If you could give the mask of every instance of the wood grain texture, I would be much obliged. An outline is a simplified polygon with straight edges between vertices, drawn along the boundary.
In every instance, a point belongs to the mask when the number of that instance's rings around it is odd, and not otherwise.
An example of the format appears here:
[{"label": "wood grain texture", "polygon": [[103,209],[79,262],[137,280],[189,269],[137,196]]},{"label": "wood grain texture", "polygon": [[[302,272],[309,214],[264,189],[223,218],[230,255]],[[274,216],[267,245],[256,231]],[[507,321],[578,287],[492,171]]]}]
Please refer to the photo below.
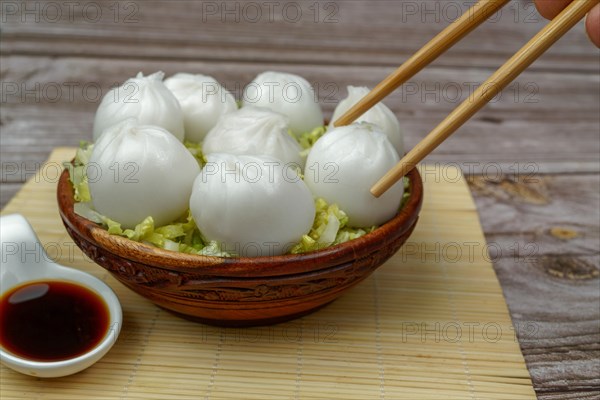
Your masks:
[{"label": "wood grain texture", "polygon": [[[598,172],[600,115],[596,112],[600,99],[600,77],[577,73],[526,72],[503,95],[493,102],[432,154],[428,161],[458,162],[465,173],[495,171],[497,164],[504,170],[511,168],[540,172]],[[1,114],[2,132],[0,154],[4,162],[3,182],[18,182],[33,174],[55,146],[77,145],[80,140],[91,140],[93,114],[101,97],[109,88],[141,70],[139,61],[71,58],[53,59],[46,57],[12,56],[2,62],[2,81],[17,92],[5,92],[7,97]],[[400,91],[391,95],[385,102],[400,118],[405,135],[407,148],[411,148],[454,107],[471,93],[472,89],[490,74],[485,70],[462,72],[447,68],[431,68],[425,69],[419,78]],[[325,113],[329,116],[340,98],[346,97],[346,85],[375,85],[379,77],[388,73],[390,68],[361,66],[345,67],[343,76],[339,74],[339,66],[290,66],[285,69],[300,74],[316,84]],[[143,63],[145,72],[163,70],[168,74],[184,71],[212,74],[239,96],[243,87],[258,73],[272,67],[267,64],[223,64],[211,62],[148,61]],[[569,92],[569,102],[564,101],[563,94]]]},{"label": "wood grain texture", "polygon": [[544,175],[525,177],[503,177],[499,179],[480,176],[471,177],[469,181],[474,197],[482,216],[481,220],[496,271],[501,282],[514,323],[518,328],[520,343],[540,399],[597,399],[600,382],[600,302],[599,284],[600,266],[599,242],[600,196],[598,192],[600,178],[598,174],[585,175]]},{"label": "wood grain texture", "polygon": [[[186,70],[210,74],[231,87],[249,82],[254,75],[267,69],[281,69],[302,74],[312,82],[336,83],[337,93],[323,86],[319,92],[328,116],[348,84],[374,86],[451,21],[456,4],[464,11],[470,2],[424,0],[402,1],[337,1],[336,23],[325,23],[327,1],[317,2],[322,11],[317,24],[309,7],[314,1],[298,2],[304,13],[298,22],[286,21],[280,11],[274,21],[222,21],[220,15],[203,15],[203,1],[137,1],[136,22],[125,24],[126,2],[119,3],[121,13],[115,24],[113,11],[104,3],[102,18],[92,22],[93,8],[86,18],[80,13],[87,2],[82,2],[73,19],[64,18],[55,22],[31,16],[23,23],[19,14],[8,16],[3,8],[0,47],[0,79],[3,83],[0,116],[1,204],[39,167],[55,146],[75,146],[80,139],[91,138],[91,119],[98,101],[93,90],[97,83],[101,92],[141,70],[152,72],[161,68],[168,73]],[[512,255],[493,258],[514,321],[539,321],[547,328],[542,339],[522,345],[539,398],[551,400],[600,398],[597,388],[590,386],[590,379],[598,375],[598,352],[588,344],[597,339],[597,314],[589,306],[598,300],[598,278],[592,275],[598,268],[598,211],[597,202],[600,142],[600,86],[598,53],[587,40],[580,24],[538,60],[500,100],[487,107],[427,159],[431,162],[456,162],[467,174],[483,174],[483,182],[470,182],[488,241],[514,249],[514,243],[538,244],[538,269],[523,264],[523,255],[515,262]],[[528,1],[513,0],[499,18],[482,26],[385,101],[401,120],[409,149],[468,94],[468,87],[482,81],[545,24]],[[549,180],[542,186],[519,185],[509,179],[516,172]],[[550,232],[557,227],[581,233],[576,239],[558,239]],[[62,87],[61,96],[54,102],[50,82]],[[79,83],[69,100],[66,82]],[[545,303],[536,297],[537,289],[551,297]],[[86,99],[81,93],[84,84],[91,84]],[[19,87],[15,95],[6,83],[16,83]],[[49,169],[45,179],[56,179]],[[464,91],[456,97],[456,84]],[[571,279],[591,274],[593,278]]]},{"label": "wood grain texture", "polygon": [[[55,14],[41,12],[37,22],[34,15],[24,18],[19,13],[7,16],[3,28],[2,52],[7,55],[20,54],[121,58],[137,60],[201,60],[247,62],[263,62],[271,64],[302,64],[385,65],[396,67],[470,6],[473,2],[424,0],[408,1],[379,0],[369,1],[281,1],[270,13],[266,6],[262,8],[260,17],[249,9],[244,12],[243,3],[232,1],[207,1],[172,0],[119,2],[119,15],[115,17],[115,10],[107,8],[113,3],[100,3],[100,18],[95,16],[96,6],[85,12],[86,0],[70,15],[67,10],[62,10],[62,18],[54,22]],[[536,13],[531,1],[514,1],[471,36],[467,37],[437,64],[458,67],[476,67],[497,68],[547,22]],[[564,39],[563,45],[541,60],[537,67],[546,69],[594,71],[595,57],[580,25]],[[23,1],[24,7],[34,8],[36,1]]]},{"label": "wood grain texture", "polygon": [[4,207],[8,202],[17,192],[22,186],[21,182],[14,183],[10,183],[2,182],[0,185],[0,207]]}]

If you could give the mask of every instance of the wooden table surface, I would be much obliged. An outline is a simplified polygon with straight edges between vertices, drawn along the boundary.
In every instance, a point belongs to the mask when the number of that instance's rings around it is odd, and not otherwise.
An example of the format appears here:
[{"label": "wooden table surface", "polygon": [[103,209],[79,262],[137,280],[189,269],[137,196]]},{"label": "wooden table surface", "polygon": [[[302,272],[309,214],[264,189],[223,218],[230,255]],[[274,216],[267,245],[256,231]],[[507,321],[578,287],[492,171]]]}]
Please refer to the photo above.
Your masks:
[{"label": "wooden table surface", "polygon": [[[2,1],[0,10],[1,100],[0,130],[2,174],[1,201],[3,206],[57,146],[76,146],[81,139],[91,139],[92,118],[103,93],[139,71],[196,72],[214,76],[239,98],[242,87],[263,70],[282,70],[301,74],[314,84],[328,117],[348,85],[373,86],[469,6],[473,1],[385,1],[369,0],[244,2],[228,1],[83,1],[76,2]],[[468,177],[495,265],[539,399],[600,399],[600,286],[599,279],[600,249],[600,52],[588,42],[581,24],[563,38],[514,83],[429,157],[427,162],[458,165]],[[385,101],[401,120],[408,148],[412,147],[440,120],[545,24],[530,2],[513,0],[506,8]],[[424,179],[454,179],[442,173]],[[49,167],[45,179],[55,179],[53,170]]]}]

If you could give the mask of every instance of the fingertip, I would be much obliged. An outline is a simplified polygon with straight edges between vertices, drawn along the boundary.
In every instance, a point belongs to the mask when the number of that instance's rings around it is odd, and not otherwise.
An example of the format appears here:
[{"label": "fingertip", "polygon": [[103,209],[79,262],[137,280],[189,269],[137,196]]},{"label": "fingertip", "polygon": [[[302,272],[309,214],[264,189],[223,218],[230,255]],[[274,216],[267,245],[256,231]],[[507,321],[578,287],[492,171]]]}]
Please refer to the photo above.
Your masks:
[{"label": "fingertip", "polygon": [[597,4],[588,14],[586,20],[586,30],[589,37],[592,42],[600,49],[600,4]]},{"label": "fingertip", "polygon": [[572,0],[535,0],[535,4],[539,12],[544,18],[548,19],[552,19],[558,15],[566,6],[572,2]]}]

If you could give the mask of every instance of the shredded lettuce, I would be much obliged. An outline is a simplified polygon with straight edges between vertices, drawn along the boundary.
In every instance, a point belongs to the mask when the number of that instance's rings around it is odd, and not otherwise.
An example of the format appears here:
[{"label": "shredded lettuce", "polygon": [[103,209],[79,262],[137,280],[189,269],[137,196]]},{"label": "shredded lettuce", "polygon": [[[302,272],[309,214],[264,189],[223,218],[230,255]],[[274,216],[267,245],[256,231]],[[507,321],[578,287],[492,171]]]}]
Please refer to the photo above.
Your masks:
[{"label": "shredded lettuce", "polygon": [[404,190],[403,195],[399,209],[400,210],[404,207],[410,197],[410,183],[409,179],[405,176],[403,179]]},{"label": "shredded lettuce", "polygon": [[202,151],[202,145],[199,143],[188,141],[186,140],[184,143],[185,146],[190,152],[198,162],[201,168],[206,164],[207,160]]},{"label": "shredded lettuce", "polygon": [[131,240],[152,245],[156,247],[168,250],[191,254],[207,255],[225,257],[230,257],[230,254],[222,250],[217,242],[213,241],[205,241],[196,225],[190,212],[188,211],[187,216],[171,224],[159,227],[155,227],[153,218],[149,216],[139,224],[132,229],[123,229],[119,223],[99,213],[93,209],[89,203],[75,203],[75,213],[102,225],[106,228],[109,234],[125,237]]},{"label": "shredded lettuce", "polygon": [[315,144],[317,140],[325,134],[327,130],[327,126],[321,126],[316,128],[309,132],[302,133],[296,137],[290,133],[298,142],[302,148],[301,157],[307,157],[311,147]]},{"label": "shredded lettuce", "polygon": [[109,233],[125,237],[131,240],[153,245],[159,248],[191,254],[199,254],[226,257],[231,256],[226,252],[222,251],[218,243],[213,241],[207,242],[203,239],[201,234],[194,221],[190,211],[187,216],[171,224],[159,227],[155,227],[154,221],[152,217],[148,217],[133,229],[122,229],[119,223],[111,220],[107,217],[103,217],[103,222],[107,227]]},{"label": "shredded lettuce", "polygon": [[376,226],[371,227],[364,229],[351,228],[347,226],[348,218],[346,214],[339,208],[337,204],[328,204],[322,197],[315,200],[316,215],[313,226],[308,234],[303,236],[300,242],[291,249],[290,253],[297,254],[321,249],[350,240],[360,237],[376,229]]},{"label": "shredded lettuce", "polygon": [[90,203],[91,199],[86,172],[86,168],[94,145],[84,141],[82,141],[79,148],[77,150],[73,163],[65,161],[64,166],[69,172],[70,179],[74,189],[74,199],[78,202]]},{"label": "shredded lettuce", "polygon": [[[92,152],[93,144],[81,142],[73,162],[64,162],[65,167],[68,171],[74,189],[75,211],[78,215],[104,226],[110,234],[126,237],[131,240],[152,245],[163,249],[190,254],[224,257],[233,256],[223,250],[218,242],[206,240],[198,228],[189,209],[186,215],[168,225],[156,227],[151,215],[132,229],[123,229],[119,223],[95,211],[92,204],[86,173],[86,168]],[[348,228],[348,216],[335,204],[329,204],[321,197],[314,201],[316,212],[312,228],[289,252],[293,254],[304,253],[321,249],[358,238],[375,230],[377,226],[365,228]],[[325,134],[327,128],[323,126],[299,135],[296,139],[303,149],[304,157],[319,138]],[[184,145],[196,159],[201,167],[206,163],[201,144],[187,141]],[[410,195],[408,178],[404,178],[405,190],[400,208],[404,206]]]}]

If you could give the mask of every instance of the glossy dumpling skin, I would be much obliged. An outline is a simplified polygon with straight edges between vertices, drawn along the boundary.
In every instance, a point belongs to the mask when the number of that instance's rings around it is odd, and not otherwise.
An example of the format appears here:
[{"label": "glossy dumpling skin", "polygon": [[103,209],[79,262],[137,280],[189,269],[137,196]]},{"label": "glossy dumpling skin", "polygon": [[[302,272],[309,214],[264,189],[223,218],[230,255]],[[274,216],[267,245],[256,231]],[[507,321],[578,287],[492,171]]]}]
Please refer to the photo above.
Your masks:
[{"label": "glossy dumpling skin", "polygon": [[289,127],[295,135],[311,131],[315,128],[323,125],[324,117],[313,88],[303,77],[289,73],[268,71],[258,75],[246,86],[243,96],[243,107],[250,106],[265,107],[289,117]]},{"label": "glossy dumpling skin", "polygon": [[130,119],[107,129],[95,144],[86,170],[92,203],[96,211],[120,223],[125,228],[133,228],[147,217],[152,216],[156,226],[168,224],[186,213],[194,180],[201,170],[198,163],[185,146],[172,135],[161,127],[144,125],[138,125],[136,121]]},{"label": "glossy dumpling skin", "polygon": [[314,144],[308,156],[305,169],[305,181],[315,197],[322,197],[330,204],[336,203],[348,215],[350,227],[368,227],[385,223],[397,213],[402,199],[403,191],[402,181],[397,183],[378,199],[370,193],[370,187],[400,160],[398,154],[384,133],[375,124],[359,123],[330,130]]},{"label": "glossy dumpling skin", "polygon": [[252,156],[215,153],[206,157],[208,161],[195,181],[189,206],[196,223],[207,240],[217,241],[226,252],[245,257],[272,256],[284,254],[310,230],[315,216],[315,208],[312,196],[307,186],[293,170],[287,169],[279,159],[263,156]]},{"label": "glossy dumpling skin", "polygon": [[274,157],[282,161],[286,164],[294,164],[303,169],[304,161],[300,154],[302,149],[298,142],[288,134],[288,119],[283,115],[262,107],[249,106],[223,116],[205,138],[202,147],[204,154],[221,153],[240,155],[262,155]]}]

